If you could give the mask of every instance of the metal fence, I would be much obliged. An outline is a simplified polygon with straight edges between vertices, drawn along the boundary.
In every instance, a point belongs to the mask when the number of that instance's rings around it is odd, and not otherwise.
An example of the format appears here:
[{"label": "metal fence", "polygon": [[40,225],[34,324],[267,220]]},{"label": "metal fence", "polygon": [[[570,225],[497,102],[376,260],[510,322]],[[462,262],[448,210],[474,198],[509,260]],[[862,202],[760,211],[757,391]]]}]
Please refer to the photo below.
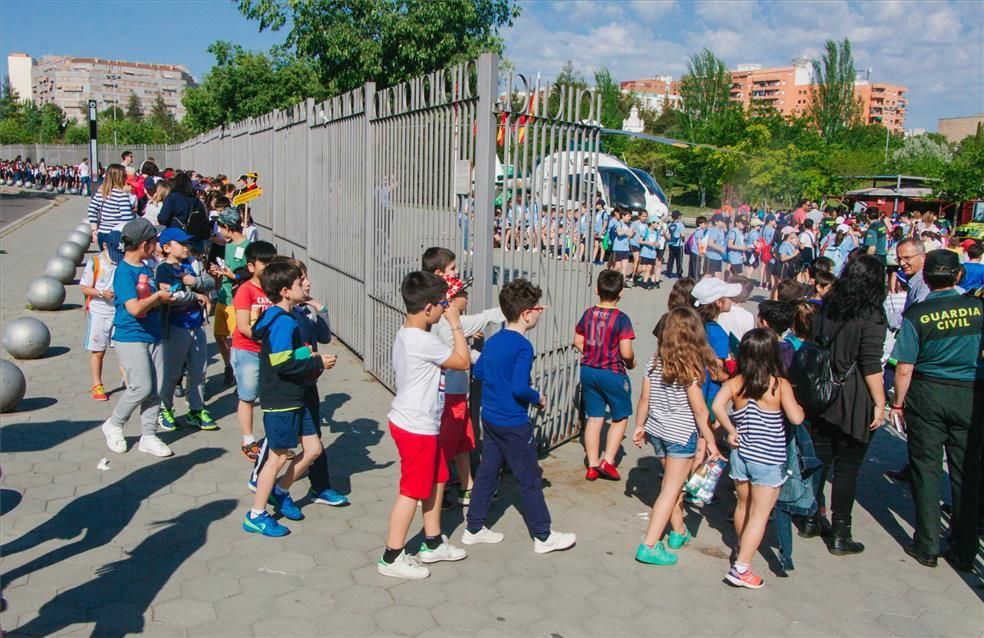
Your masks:
[{"label": "metal fence", "polygon": [[[390,347],[405,315],[398,287],[404,274],[419,267],[422,251],[437,244],[454,250],[462,276],[475,280],[470,295],[471,309],[480,310],[496,304],[501,285],[521,276],[542,287],[548,310],[530,336],[537,352],[532,383],[548,397],[548,410],[532,414],[542,448],[551,447],[574,436],[579,430],[577,388],[578,358],[571,345],[575,321],[591,300],[591,260],[578,260],[582,236],[589,256],[593,234],[576,232],[593,201],[600,128],[594,124],[601,104],[593,91],[533,85],[522,74],[499,76],[498,57],[491,55],[378,91],[373,83],[317,104],[313,100],[202,134],[178,146],[99,146],[102,164],[117,160],[124,149],[133,151],[137,162],[153,156],[160,165],[234,177],[251,170],[259,173],[264,195],[250,205],[256,223],[269,232],[280,251],[307,261],[315,296],[328,302],[336,336],[363,359],[366,370],[392,390],[394,382]],[[0,157],[28,156],[53,163],[76,162],[89,153],[86,146],[0,145]],[[552,91],[561,97],[548,113]]]}]

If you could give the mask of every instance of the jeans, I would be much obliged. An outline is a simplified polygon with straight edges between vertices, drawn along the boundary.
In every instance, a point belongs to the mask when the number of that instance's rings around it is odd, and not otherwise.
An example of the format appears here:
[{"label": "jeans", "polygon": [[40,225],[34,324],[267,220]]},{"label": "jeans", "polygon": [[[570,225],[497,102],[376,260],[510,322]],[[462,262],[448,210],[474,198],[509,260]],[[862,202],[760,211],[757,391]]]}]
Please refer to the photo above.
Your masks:
[{"label": "jeans", "polygon": [[126,373],[126,389],[113,411],[109,420],[118,427],[123,427],[135,411],[139,408],[141,416],[141,435],[152,435],[156,433],[158,416],[160,411],[160,399],[158,393],[159,380],[163,372],[163,356],[161,343],[127,342],[113,342],[119,363]]},{"label": "jeans", "polygon": [[500,427],[483,420],[484,434],[482,457],[477,469],[470,503],[467,514],[467,529],[475,533],[484,526],[498,482],[499,473],[503,463],[507,463],[518,483],[522,500],[522,514],[530,535],[535,538],[544,538],[550,534],[551,520],[543,494],[542,473],[538,464],[537,447],[532,425],[528,423],[517,427]]},{"label": "jeans", "polygon": [[172,409],[174,390],[181,377],[183,369],[187,364],[188,380],[186,397],[191,410],[196,411],[204,408],[205,373],[207,362],[207,346],[204,328],[186,329],[170,324],[166,328],[168,334],[163,341],[163,371],[159,391],[163,408]]},{"label": "jeans", "polygon": [[668,257],[666,271],[667,277],[673,276],[674,272],[673,265],[676,264],[675,276],[678,278],[682,277],[683,262],[682,257],[682,246],[671,246],[668,247]]},{"label": "jeans", "polygon": [[794,569],[792,557],[793,547],[792,516],[786,511],[777,507],[773,510],[774,516],[774,526],[778,543],[779,555],[779,561],[784,570],[789,571]]},{"label": "jeans", "polygon": [[831,511],[834,516],[850,517],[855,500],[858,472],[864,460],[868,445],[854,439],[840,430],[839,426],[817,418],[813,424],[812,436],[816,455],[824,465],[822,477],[819,483],[817,499],[819,507],[823,507],[823,487],[829,474],[833,471],[831,494]]},{"label": "jeans", "polygon": [[81,188],[86,196],[91,196],[91,177],[81,177]]}]

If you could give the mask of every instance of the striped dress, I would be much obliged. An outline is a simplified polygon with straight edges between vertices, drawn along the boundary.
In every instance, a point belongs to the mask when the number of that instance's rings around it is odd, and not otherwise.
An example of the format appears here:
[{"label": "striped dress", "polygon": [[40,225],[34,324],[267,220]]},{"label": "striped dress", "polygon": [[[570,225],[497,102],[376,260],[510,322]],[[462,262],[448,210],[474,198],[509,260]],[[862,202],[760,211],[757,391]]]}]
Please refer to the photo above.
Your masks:
[{"label": "striped dress", "polygon": [[746,461],[769,465],[784,465],[786,461],[786,439],[783,414],[781,410],[767,411],[760,408],[754,399],[749,399],[745,406],[731,412],[731,419],[739,435],[738,454]]},{"label": "striped dress", "polygon": [[687,395],[687,386],[679,383],[665,384],[662,377],[662,360],[653,355],[647,366],[647,375],[650,383],[648,415],[644,427],[648,434],[672,443],[686,445],[697,428],[694,416]]},{"label": "striped dress", "polygon": [[128,194],[122,190],[114,188],[110,193],[109,197],[104,199],[99,191],[95,192],[88,208],[88,221],[92,224],[98,224],[97,233],[108,233],[114,230],[120,229],[128,222],[136,218],[132,203]]}]

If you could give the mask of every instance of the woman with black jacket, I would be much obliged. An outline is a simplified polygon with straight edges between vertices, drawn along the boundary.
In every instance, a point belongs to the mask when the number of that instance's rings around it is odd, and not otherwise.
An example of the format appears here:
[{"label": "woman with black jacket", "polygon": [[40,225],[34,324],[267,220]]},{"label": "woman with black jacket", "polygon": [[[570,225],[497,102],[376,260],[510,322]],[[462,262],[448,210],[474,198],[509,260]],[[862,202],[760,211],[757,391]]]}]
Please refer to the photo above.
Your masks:
[{"label": "woman with black jacket", "polygon": [[[851,513],[855,498],[858,474],[873,432],[883,424],[885,400],[881,359],[887,331],[887,321],[883,306],[886,297],[885,268],[880,261],[870,255],[860,255],[846,264],[841,276],[833,285],[812,323],[812,335],[814,342],[822,334],[828,341],[833,338],[831,346],[833,373],[845,380],[832,405],[818,415],[809,415],[816,454],[824,465],[818,502],[822,504],[822,490],[828,474],[833,471],[830,508],[833,538],[828,551],[837,556],[860,553],[865,547],[851,538]],[[826,521],[819,518],[810,521],[811,535],[826,527]]]},{"label": "woman with black jacket", "polygon": [[176,227],[189,232],[187,228],[192,211],[198,209],[204,214],[206,219],[208,214],[202,202],[196,196],[192,186],[190,178],[187,173],[178,172],[173,179],[173,185],[170,192],[164,200],[158,216],[159,223],[167,227]]}]

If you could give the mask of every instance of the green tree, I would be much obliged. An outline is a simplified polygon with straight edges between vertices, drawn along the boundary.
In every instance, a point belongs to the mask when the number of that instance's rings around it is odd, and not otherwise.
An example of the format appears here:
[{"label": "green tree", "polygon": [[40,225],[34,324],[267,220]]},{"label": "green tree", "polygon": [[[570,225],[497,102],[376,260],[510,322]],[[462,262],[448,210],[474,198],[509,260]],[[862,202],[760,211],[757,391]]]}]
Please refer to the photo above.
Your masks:
[{"label": "green tree", "polygon": [[130,95],[128,98],[126,109],[126,117],[132,121],[137,122],[143,121],[144,115],[142,104],[136,93],[131,91]]},{"label": "green tree", "polygon": [[274,50],[269,54],[247,51],[238,45],[218,40],[207,49],[216,57],[216,63],[206,75],[200,85],[187,90],[182,99],[187,112],[183,123],[193,132],[202,132],[218,126],[265,114],[274,109],[283,108],[302,101],[308,97],[324,98],[314,68],[306,62],[289,56],[281,50]]},{"label": "green tree", "polygon": [[712,137],[723,133],[722,123],[728,121],[737,108],[730,98],[731,76],[724,62],[707,48],[689,57],[687,74],[681,79],[681,91],[682,107],[681,120],[683,132],[689,141],[713,143]]},{"label": "green tree", "polygon": [[951,162],[945,166],[942,172],[942,178],[935,188],[937,195],[951,201],[964,201],[984,199],[984,128],[979,125],[976,135],[969,136],[960,143],[958,149]]},{"label": "green tree", "polygon": [[830,142],[841,138],[845,133],[860,122],[861,106],[854,90],[855,74],[854,61],[850,42],[846,37],[840,44],[829,38],[826,42],[825,51],[821,58],[812,60],[814,81],[808,113],[824,141]]},{"label": "green tree", "polygon": [[939,177],[953,158],[954,154],[953,146],[949,142],[925,134],[906,138],[900,147],[891,155],[891,165],[894,171],[903,174],[931,177]]},{"label": "green tree", "polygon": [[19,96],[12,86],[8,75],[4,79],[3,83],[0,87],[0,120],[5,120],[18,117],[21,112],[21,104]]},{"label": "green tree", "polygon": [[572,87],[575,91],[587,88],[587,82],[583,74],[576,68],[570,59],[564,65],[552,83],[548,100],[547,114],[540,114],[544,116],[551,116],[559,111],[560,107],[561,93],[561,86]]},{"label": "green tree", "polygon": [[389,86],[434,70],[473,58],[485,51],[502,52],[503,46],[500,29],[511,26],[520,11],[514,0],[308,0],[239,0],[239,9],[247,18],[258,20],[260,30],[288,28],[285,46],[300,59],[313,61],[325,94],[335,95],[355,88],[372,79],[382,86]]}]

